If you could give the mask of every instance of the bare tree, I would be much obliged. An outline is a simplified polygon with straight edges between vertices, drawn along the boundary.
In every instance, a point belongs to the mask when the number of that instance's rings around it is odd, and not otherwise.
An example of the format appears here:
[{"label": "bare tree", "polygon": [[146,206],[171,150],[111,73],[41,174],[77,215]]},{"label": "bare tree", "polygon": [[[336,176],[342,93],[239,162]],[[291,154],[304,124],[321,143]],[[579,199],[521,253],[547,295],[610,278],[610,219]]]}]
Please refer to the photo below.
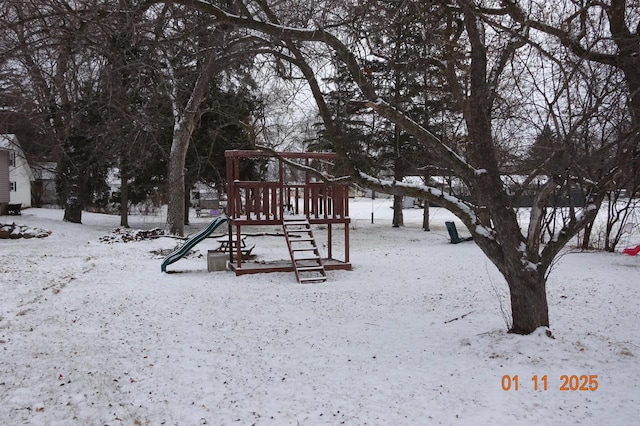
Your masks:
[{"label": "bare tree", "polygon": [[[625,191],[625,189],[637,187],[640,167],[640,53],[640,36],[639,27],[633,28],[632,24],[640,19],[640,11],[633,1],[620,0],[575,2],[563,2],[550,14],[545,2],[520,2],[512,0],[502,0],[501,9],[485,10],[489,15],[507,13],[519,23],[556,40],[572,52],[575,56],[610,69],[618,70],[623,77],[620,84],[611,83],[614,88],[626,88],[626,93],[619,94],[620,98],[625,100],[629,118],[626,123],[621,119],[617,129],[619,139],[627,140],[626,145],[636,147],[628,149],[620,164],[623,172],[619,174],[615,187],[607,194],[608,204],[608,214],[604,248],[612,251],[619,240],[619,235],[611,235],[615,223],[619,223],[618,232],[625,227],[625,221],[629,216],[623,213],[627,208],[618,211],[618,199],[623,192],[635,196],[635,191]],[[585,231],[582,244],[584,248],[589,246],[593,223],[589,223]],[[615,106],[608,111],[616,112],[620,109]]]},{"label": "bare tree", "polygon": [[[167,220],[170,233],[184,235],[184,226],[188,221],[188,190],[185,178],[185,166],[189,145],[194,131],[203,112],[201,105],[210,92],[210,86],[225,73],[232,76],[234,67],[239,67],[246,54],[246,50],[253,40],[236,31],[230,31],[224,24],[208,22],[197,15],[193,16],[186,11],[176,18],[175,11],[165,11],[173,14],[173,19],[167,20],[156,36],[172,41],[158,51],[162,59],[168,95],[170,100],[173,117],[173,136],[168,158],[168,176],[166,185],[168,196],[168,211]],[[191,37],[186,37],[182,31],[186,25],[191,27]],[[190,88],[185,92],[184,87]]]},{"label": "bare tree", "polygon": [[517,1],[509,0],[502,0],[503,10],[496,13],[508,13],[519,23],[554,37],[573,52],[577,57],[596,62],[619,69],[624,73],[629,95],[628,104],[633,122],[633,128],[637,129],[640,124],[640,33],[637,28],[631,28],[631,23],[639,21],[640,11],[632,1],[622,0],[571,2],[564,2],[550,14],[544,12],[546,2],[529,2],[527,9]]},{"label": "bare tree", "polygon": [[[441,37],[439,64],[447,79],[448,88],[462,112],[467,137],[463,149],[457,152],[407,114],[379,95],[354,50],[337,36],[323,27],[297,28],[281,25],[264,14],[247,12],[256,8],[246,7],[242,13],[236,14],[209,3],[184,1],[177,2],[193,5],[210,14],[215,20],[254,30],[277,38],[324,44],[329,47],[344,64],[361,92],[361,105],[372,109],[413,137],[417,143],[426,146],[442,167],[446,168],[467,186],[472,201],[445,194],[441,189],[428,185],[416,186],[394,181],[384,181],[368,176],[359,170],[357,163],[351,162],[353,179],[373,189],[392,194],[410,195],[435,201],[452,211],[468,228],[477,244],[502,273],[509,285],[513,320],[511,332],[526,334],[541,326],[549,326],[548,306],[546,296],[546,281],[550,266],[560,251],[596,214],[607,187],[618,171],[615,166],[602,171],[587,182],[589,189],[584,207],[570,210],[552,239],[543,245],[540,239],[545,207],[553,188],[572,177],[570,173],[563,176],[551,176],[536,193],[528,227],[522,231],[514,210],[514,196],[503,182],[498,145],[493,133],[493,112],[503,90],[501,83],[505,68],[524,43],[527,36],[526,28],[505,18],[501,25],[510,27],[505,31],[498,26],[490,26],[481,19],[481,11],[471,1],[459,0],[455,2],[435,2],[431,14],[442,17],[433,28]],[[348,152],[341,152],[348,160]]]},{"label": "bare tree", "polygon": [[153,36],[153,29],[163,17],[160,13],[150,13],[146,4],[132,0],[119,0],[117,5],[106,16],[96,22],[97,31],[91,35],[104,58],[104,66],[101,76],[103,90],[109,96],[103,96],[102,119],[103,134],[108,135],[110,154],[114,169],[118,171],[120,180],[119,199],[120,226],[128,227],[130,184],[134,183],[135,174],[144,174],[144,170],[149,168],[151,161],[149,157],[158,152],[153,141],[162,133],[162,127],[155,124],[163,121],[165,117],[157,106],[159,102],[157,88],[160,79],[159,62],[155,56],[156,42]]},{"label": "bare tree", "polygon": [[71,2],[63,0],[36,0],[32,2],[8,1],[2,4],[3,26],[6,30],[2,51],[3,65],[9,65],[20,75],[24,96],[31,96],[31,114],[45,142],[40,149],[58,162],[57,174],[65,211],[64,220],[80,223],[83,205],[93,196],[88,191],[91,181],[97,182],[105,165],[100,160],[105,157],[100,154],[100,134],[96,130],[100,120],[95,101],[100,95],[100,71],[103,64],[99,54],[90,46],[92,40],[88,36],[95,29],[93,17],[101,10],[102,3],[97,0],[88,0],[84,2]]}]

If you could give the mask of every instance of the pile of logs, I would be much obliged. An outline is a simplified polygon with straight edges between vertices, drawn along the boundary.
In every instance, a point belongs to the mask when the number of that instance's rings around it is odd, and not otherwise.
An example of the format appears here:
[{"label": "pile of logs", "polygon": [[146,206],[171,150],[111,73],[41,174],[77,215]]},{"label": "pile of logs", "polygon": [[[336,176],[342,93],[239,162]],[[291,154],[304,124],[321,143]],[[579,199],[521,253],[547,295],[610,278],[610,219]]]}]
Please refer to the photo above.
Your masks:
[{"label": "pile of logs", "polygon": [[0,239],[9,239],[32,238],[43,238],[49,236],[52,231],[39,228],[30,227],[25,225],[19,225],[14,223],[8,224],[0,223]]},{"label": "pile of logs", "polygon": [[158,228],[155,228],[147,230],[135,230],[116,228],[108,235],[99,238],[99,241],[104,243],[125,242],[139,241],[158,238],[165,235],[164,231]]}]

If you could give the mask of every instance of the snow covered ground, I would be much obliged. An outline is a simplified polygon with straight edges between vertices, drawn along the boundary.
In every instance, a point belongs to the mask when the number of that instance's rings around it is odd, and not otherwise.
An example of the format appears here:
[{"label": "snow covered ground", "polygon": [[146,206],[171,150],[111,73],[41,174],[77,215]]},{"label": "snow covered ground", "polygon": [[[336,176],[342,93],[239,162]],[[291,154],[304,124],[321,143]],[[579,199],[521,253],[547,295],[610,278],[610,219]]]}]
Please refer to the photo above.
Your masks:
[{"label": "snow covered ground", "polygon": [[[421,231],[421,210],[405,210],[405,228],[392,229],[390,200],[353,199],[352,204],[351,259],[355,270],[329,272],[327,283],[299,285],[292,273],[235,276],[232,272],[207,272],[206,256],[187,258],[169,266],[173,274],[160,273],[162,257],[152,252],[176,247],[173,238],[109,244],[98,240],[117,227],[119,217],[84,213],[82,226],[63,222],[61,210],[28,209],[20,216],[0,219],[51,230],[51,236],[40,239],[0,240],[0,424],[69,425],[341,425],[443,425],[636,424],[640,413],[640,278],[640,258],[614,253],[566,251],[554,269],[548,282],[552,340],[542,330],[529,336],[507,335],[503,311],[508,309],[506,285],[498,272],[473,243],[450,245],[443,222],[452,218],[446,210],[432,209],[432,232]],[[287,254],[282,236],[250,236],[247,243],[256,245],[253,253],[265,258]],[[164,227],[164,216],[131,216],[132,228]],[[212,238],[195,247],[203,254],[217,245]],[[193,219],[189,232],[196,233],[209,219]],[[592,388],[596,390],[570,390],[581,384]],[[565,375],[569,390],[561,391]]]}]

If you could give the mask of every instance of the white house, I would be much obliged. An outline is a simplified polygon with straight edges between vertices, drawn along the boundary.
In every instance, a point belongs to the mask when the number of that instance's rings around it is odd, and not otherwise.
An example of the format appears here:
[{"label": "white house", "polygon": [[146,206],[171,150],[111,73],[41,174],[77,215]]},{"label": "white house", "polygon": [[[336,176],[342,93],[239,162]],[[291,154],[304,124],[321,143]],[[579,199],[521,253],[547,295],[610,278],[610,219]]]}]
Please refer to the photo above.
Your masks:
[{"label": "white house", "polygon": [[4,148],[0,145],[0,214],[3,214],[7,204],[9,203],[10,184],[9,175],[9,159],[10,155],[9,150]]},{"label": "white house", "polygon": [[[0,134],[0,151],[5,152],[8,157],[8,174],[9,204],[21,204],[22,208],[31,207],[31,182],[34,180],[33,175],[25,156],[14,134]],[[0,185],[2,185],[2,170],[0,169]],[[0,189],[0,198],[3,191]]]}]

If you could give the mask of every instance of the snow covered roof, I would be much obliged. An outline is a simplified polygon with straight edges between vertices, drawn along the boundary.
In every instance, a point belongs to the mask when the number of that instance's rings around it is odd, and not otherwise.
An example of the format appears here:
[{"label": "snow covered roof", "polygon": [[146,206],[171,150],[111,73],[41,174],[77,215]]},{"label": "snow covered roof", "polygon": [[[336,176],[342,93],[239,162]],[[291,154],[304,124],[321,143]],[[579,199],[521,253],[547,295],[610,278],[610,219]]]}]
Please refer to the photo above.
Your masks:
[{"label": "snow covered roof", "polygon": [[16,137],[15,134],[0,134],[0,149],[7,150],[21,150]]}]

